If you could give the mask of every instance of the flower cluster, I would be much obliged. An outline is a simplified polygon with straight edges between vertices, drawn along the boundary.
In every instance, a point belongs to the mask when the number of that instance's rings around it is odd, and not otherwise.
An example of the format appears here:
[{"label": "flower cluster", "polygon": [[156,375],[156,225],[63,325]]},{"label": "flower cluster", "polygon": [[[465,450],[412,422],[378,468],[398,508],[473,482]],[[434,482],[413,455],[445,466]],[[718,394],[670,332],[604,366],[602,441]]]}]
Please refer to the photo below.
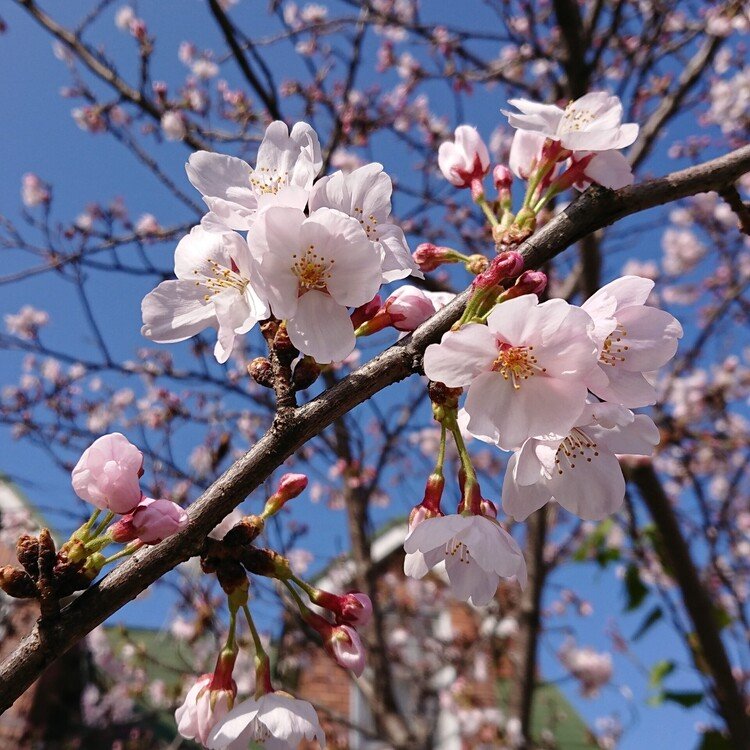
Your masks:
[{"label": "flower cluster", "polygon": [[201,151],[191,156],[187,166],[188,178],[202,195],[209,210],[198,225],[179,243],[175,252],[175,280],[164,281],[142,301],[143,335],[162,343],[182,341],[211,326],[219,330],[214,356],[223,363],[231,356],[237,336],[246,334],[260,321],[272,316],[284,321],[293,347],[321,363],[344,360],[355,348],[355,328],[349,311],[373,300],[381,284],[421,273],[408,250],[404,233],[390,218],[391,181],[380,164],[370,163],[346,174],[340,171],[314,181],[323,166],[317,134],[306,123],[298,123],[290,130],[278,120],[267,127],[254,168],[238,158]]},{"label": "flower cluster", "polygon": [[[561,299],[539,300],[547,279],[541,272],[523,271],[523,258],[512,249],[533,232],[539,211],[555,195],[571,186],[584,187],[593,182],[612,189],[632,182],[628,163],[618,150],[634,142],[639,126],[622,122],[623,110],[618,98],[596,91],[568,105],[567,109],[520,100],[511,101],[521,114],[506,113],[516,131],[510,153],[510,169],[529,184],[520,212],[512,213],[511,172],[501,164],[492,170],[498,200],[487,201],[483,182],[491,167],[486,147],[472,127],[457,128],[455,142],[441,146],[439,164],[446,179],[458,188],[469,188],[491,225],[499,254],[476,273],[472,294],[461,321],[425,350],[423,367],[430,381],[434,415],[442,429],[437,465],[428,481],[424,499],[411,513],[404,568],[407,575],[420,578],[441,562],[455,595],[479,605],[491,601],[500,578],[516,578],[523,587],[527,572],[519,547],[498,522],[495,505],[482,497],[471,460],[463,441],[464,433],[511,453],[501,493],[504,511],[519,521],[552,500],[585,520],[600,520],[620,508],[626,487],[617,455],[650,456],[659,441],[658,429],[649,417],[631,410],[656,403],[656,392],[649,375],[674,357],[683,330],[674,316],[645,304],[655,283],[632,274],[609,283],[578,307]],[[445,515],[441,508],[446,435],[454,438],[460,463],[461,500],[456,514]],[[472,262],[453,249],[420,247],[420,267],[430,270],[445,262]],[[462,409],[457,405],[464,388],[467,394]],[[558,165],[568,162],[561,175]]]}]

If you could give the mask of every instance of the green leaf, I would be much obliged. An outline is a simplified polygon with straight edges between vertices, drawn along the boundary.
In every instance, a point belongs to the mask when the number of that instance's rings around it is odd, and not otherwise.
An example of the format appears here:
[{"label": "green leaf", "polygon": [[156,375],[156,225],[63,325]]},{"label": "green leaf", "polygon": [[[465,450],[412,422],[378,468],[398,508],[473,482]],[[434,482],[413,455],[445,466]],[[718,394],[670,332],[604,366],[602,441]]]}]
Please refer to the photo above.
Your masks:
[{"label": "green leaf", "polygon": [[723,736],[720,732],[713,730],[704,734],[703,738],[698,750],[733,750],[733,747],[729,740]]},{"label": "green leaf", "polygon": [[686,708],[690,708],[702,702],[704,698],[704,693],[700,691],[665,691],[663,694],[663,700],[670,701],[679,704]]},{"label": "green leaf", "polygon": [[657,622],[663,618],[663,611],[661,607],[657,605],[649,611],[632,637],[632,640],[635,641],[639,639]]},{"label": "green leaf", "polygon": [[643,583],[641,579],[637,568],[633,563],[626,568],[625,583],[627,598],[626,611],[632,611],[638,608],[650,591]]},{"label": "green leaf", "polygon": [[649,674],[649,685],[653,688],[659,688],[666,677],[674,671],[675,667],[675,663],[670,660],[661,660],[653,665]]}]

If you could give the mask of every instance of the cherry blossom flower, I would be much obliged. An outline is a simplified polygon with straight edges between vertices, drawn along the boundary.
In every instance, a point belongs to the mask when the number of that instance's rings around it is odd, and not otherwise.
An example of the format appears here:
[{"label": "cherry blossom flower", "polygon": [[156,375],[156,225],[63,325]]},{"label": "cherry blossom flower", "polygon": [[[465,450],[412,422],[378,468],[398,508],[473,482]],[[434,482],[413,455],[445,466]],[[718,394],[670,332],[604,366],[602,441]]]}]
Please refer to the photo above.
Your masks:
[{"label": "cherry blossom flower", "polygon": [[259,262],[263,286],[274,315],[287,321],[287,330],[294,346],[320,363],[340,362],[354,350],[356,339],[347,306],[356,307],[370,301],[377,293],[381,280],[381,264],[379,256],[374,253],[364,231],[356,220],[335,209],[321,208],[307,216],[300,210],[292,207],[274,207],[265,211],[248,235],[251,250]]},{"label": "cherry blossom flower", "polygon": [[268,126],[258,150],[255,169],[239,158],[200,150],[190,156],[186,168],[189,180],[203,196],[210,212],[202,219],[203,226],[211,231],[248,230],[260,212],[270,206],[291,206],[302,210],[307,203],[309,190],[322,165],[322,159],[317,135],[308,124],[300,122],[295,124],[290,133],[285,123],[276,120]]},{"label": "cherry blossom flower", "polygon": [[497,305],[488,316],[487,325],[472,323],[444,334],[440,344],[430,345],[424,354],[424,371],[429,378],[453,388],[469,386],[464,409],[468,418],[466,428],[470,434],[509,450],[515,449],[528,438],[540,435],[567,435],[585,404],[587,393],[586,381],[597,364],[598,348],[590,336],[594,324],[588,314],[560,299],[554,299],[540,304],[536,295],[524,295]]},{"label": "cherry blossom flower", "polygon": [[611,655],[607,653],[598,652],[589,647],[579,647],[570,639],[567,639],[559,651],[558,656],[561,662],[580,683],[581,694],[585,697],[593,697],[597,696],[601,687],[605,685],[612,679],[613,667]]},{"label": "cherry blossom flower", "polygon": [[96,507],[118,513],[128,513],[139,503],[141,496],[139,478],[142,472],[143,454],[120,433],[112,433],[100,437],[85,450],[72,472],[72,483],[75,493],[82,499],[92,504]]},{"label": "cherry blossom flower", "polygon": [[234,700],[234,693],[230,690],[211,690],[210,685],[213,678],[213,674],[206,674],[199,678],[188,692],[183,703],[175,712],[175,718],[179,734],[187,739],[194,739],[205,745],[213,727],[226,716],[230,709]]},{"label": "cherry blossom flower", "polygon": [[658,369],[673,357],[677,349],[678,341],[683,335],[682,326],[672,315],[660,309],[644,306],[654,285],[652,280],[634,276],[624,276],[604,286],[581,305],[595,322],[594,337],[600,348],[599,367],[591,373],[588,383],[590,390],[602,399],[633,408],[656,403],[656,392],[652,384],[644,377],[644,373]]},{"label": "cherry blossom flower", "polygon": [[137,539],[146,544],[156,544],[171,536],[185,528],[188,522],[188,515],[186,511],[174,502],[164,499],[153,499],[144,497],[133,510],[110,528],[110,534],[114,541],[125,542]]},{"label": "cherry blossom flower", "polygon": [[586,520],[600,520],[619,509],[625,494],[625,483],[616,454],[651,455],[659,440],[659,431],[647,415],[637,415],[622,406],[606,403],[591,403],[586,405],[575,426],[563,440],[536,438],[528,439],[509,461],[503,485],[503,510],[517,520],[523,520],[548,502],[555,500],[570,512]]},{"label": "cherry blossom flower", "polygon": [[31,173],[27,173],[22,176],[21,198],[24,205],[28,208],[32,208],[50,202],[51,196],[49,188],[36,174]]},{"label": "cherry blossom flower", "polygon": [[402,229],[390,221],[392,185],[390,178],[384,171],[381,164],[371,163],[347,173],[341,171],[320,178],[312,188],[309,201],[310,212],[322,207],[337,209],[357,220],[365,231],[374,249],[381,258],[383,284],[410,276],[424,277],[411,255]]},{"label": "cherry blossom flower", "polygon": [[269,315],[265,301],[260,297],[252,280],[257,276],[257,266],[244,240],[235,233],[209,232],[199,225],[180,241],[175,252],[175,272],[177,279],[163,282],[142,300],[143,325],[142,334],[157,343],[175,343],[191,337],[208,327],[218,328],[218,337],[214,352],[216,359],[221,363],[226,362],[232,351],[237,336],[247,333],[260,320]]},{"label": "cherry blossom flower", "polygon": [[168,141],[178,141],[183,139],[187,132],[185,119],[181,112],[169,110],[162,117],[160,123],[163,135]]},{"label": "cherry blossom flower", "polygon": [[526,565],[521,551],[517,543],[496,520],[480,515],[449,515],[430,518],[422,521],[412,528],[404,543],[406,554],[404,569],[406,575],[415,578],[421,578],[443,560],[453,594],[458,598],[465,601],[471,600],[474,605],[486,605],[494,596],[501,578],[516,578],[523,588],[526,584],[527,578]]},{"label": "cherry blossom flower", "polygon": [[636,140],[640,128],[634,123],[622,123],[623,109],[619,98],[603,92],[591,92],[569,104],[564,110],[554,105],[541,104],[523,99],[509,100],[509,104],[520,110],[520,114],[503,110],[512,127],[539,133],[552,140],[560,142],[561,146],[572,151],[603,151],[626,148]]},{"label": "cherry blossom flower", "polygon": [[446,141],[440,145],[438,153],[438,163],[443,176],[454,186],[463,188],[470,187],[474,181],[480,181],[489,172],[490,159],[488,150],[480,135],[474,127],[467,125],[460,125],[455,129],[454,141]]},{"label": "cherry blossom flower", "polygon": [[205,744],[209,750],[246,750],[251,742],[258,742],[270,750],[295,750],[304,739],[311,740],[317,739],[321,747],[325,750],[325,736],[321,728],[314,707],[308,702],[296,699],[280,690],[263,695],[258,699],[250,699],[239,704],[228,713],[219,724],[214,727]]}]

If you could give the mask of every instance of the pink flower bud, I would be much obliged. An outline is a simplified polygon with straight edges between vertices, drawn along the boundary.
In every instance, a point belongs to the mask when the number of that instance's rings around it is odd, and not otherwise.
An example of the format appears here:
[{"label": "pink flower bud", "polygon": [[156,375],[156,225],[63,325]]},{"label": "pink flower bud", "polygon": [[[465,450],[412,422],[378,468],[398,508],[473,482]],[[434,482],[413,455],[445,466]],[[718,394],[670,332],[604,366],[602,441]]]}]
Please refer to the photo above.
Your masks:
[{"label": "pink flower bud", "polygon": [[370,598],[365,594],[358,592],[351,592],[340,598],[343,600],[341,611],[336,620],[341,624],[346,624],[357,627],[363,627],[368,624],[372,616],[373,607]]},{"label": "pink flower bud", "polygon": [[431,243],[421,243],[412,254],[413,258],[423,272],[427,272],[435,270],[443,264],[460,262],[463,259],[450,248],[435,245]]},{"label": "pink flower bud", "polygon": [[527,294],[539,294],[543,292],[547,284],[547,275],[540,271],[524,271],[518,278],[514,286],[507,290],[503,296],[503,300],[511,299],[517,297]]},{"label": "pink flower bud", "polygon": [[461,125],[455,129],[454,142],[448,141],[440,145],[438,153],[438,163],[443,176],[456,187],[477,189],[471,183],[481,180],[489,170],[490,161],[488,150],[476,129],[467,125]]},{"label": "pink flower bud", "polygon": [[278,512],[288,500],[292,499],[300,495],[307,486],[308,482],[307,476],[303,474],[287,473],[281,477],[277,490],[267,501],[261,517],[266,518]]},{"label": "pink flower bud", "polygon": [[85,450],[72,472],[72,486],[78,496],[98,508],[122,514],[131,511],[139,503],[141,496],[139,478],[142,473],[143,454],[120,433],[112,433],[98,438],[90,447]]},{"label": "pink flower bud", "polygon": [[510,189],[513,179],[513,174],[507,166],[503,165],[496,165],[493,170],[493,182],[497,191],[506,190]]},{"label": "pink flower bud", "polygon": [[520,253],[513,251],[508,251],[498,254],[491,262],[487,269],[478,275],[473,282],[473,287],[478,288],[488,289],[495,286],[505,279],[516,277],[523,271],[524,263],[524,258]]},{"label": "pink flower bud", "polygon": [[325,644],[326,649],[334,660],[342,667],[351,671],[359,678],[365,669],[366,653],[364,646],[356,630],[348,625],[340,625],[332,628]]},{"label": "pink flower bud", "polygon": [[119,542],[125,542],[137,539],[146,544],[156,544],[183,529],[188,524],[188,516],[185,510],[176,504],[166,499],[159,499],[143,498],[137,507],[128,515],[124,517],[110,528],[109,533],[113,540]]},{"label": "pink flower bud", "polygon": [[481,514],[490,518],[497,519],[498,510],[496,505],[491,501],[483,498],[480,504]]},{"label": "pink flower bud", "polygon": [[355,329],[359,328],[364,323],[368,321],[374,317],[380,309],[382,305],[382,301],[380,296],[376,295],[371,301],[355,309],[351,316],[352,323]]},{"label": "pink flower bud", "polygon": [[391,325],[399,331],[413,331],[435,313],[435,306],[423,291],[413,286],[407,285],[399,288],[386,300],[384,307],[391,317]]}]

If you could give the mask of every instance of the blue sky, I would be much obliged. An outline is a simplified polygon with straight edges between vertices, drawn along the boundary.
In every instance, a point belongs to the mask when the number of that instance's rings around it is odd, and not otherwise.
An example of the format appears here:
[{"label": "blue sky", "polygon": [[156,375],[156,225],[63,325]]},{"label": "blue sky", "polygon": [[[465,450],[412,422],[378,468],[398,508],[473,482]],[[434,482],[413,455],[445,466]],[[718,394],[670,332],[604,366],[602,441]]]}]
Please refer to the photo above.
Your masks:
[{"label": "blue sky", "polygon": [[[122,194],[133,218],[150,211],[164,224],[186,220],[186,211],[127,152],[106,136],[85,134],[69,116],[74,103],[59,96],[59,89],[70,82],[65,66],[53,57],[50,40],[15,6],[2,10],[10,31],[0,38],[0,98],[5,103],[2,119],[4,136],[0,141],[0,212],[18,220],[20,179],[23,173],[33,171],[54,185],[54,216],[67,220],[81,212],[90,199],[105,203]],[[177,45],[190,38],[201,47],[219,47],[219,41],[202,3],[185,0],[160,0],[158,14],[150,2],[141,6],[158,41],[153,66],[173,87],[183,78],[185,69],[176,58]],[[662,746],[689,747],[695,742],[694,724],[703,714],[668,705],[657,710],[644,706],[645,679],[631,662],[615,655],[615,681],[636,686],[634,724],[622,744],[623,750]],[[152,285],[146,280],[99,275],[92,293],[92,303],[116,358],[127,358],[144,342],[140,338],[140,299]],[[575,622],[580,641],[607,650],[610,644],[604,632],[609,618],[617,618],[625,636],[635,631],[643,613],[619,618],[623,605],[620,586],[612,585],[612,571],[601,572],[591,564],[572,565],[553,578],[594,602],[594,616]],[[83,329],[82,312],[70,299],[70,290],[48,274],[20,284],[4,285],[0,297],[0,316],[28,304],[48,310],[53,321],[46,332],[47,341],[67,340]],[[0,432],[0,468],[24,480],[24,489],[32,499],[47,506],[73,507],[67,477],[55,467],[44,453],[12,440],[6,429]],[[323,555],[346,548],[346,533],[341,514],[321,512],[320,507],[297,504],[298,519],[310,523],[314,533],[306,546]],[[643,640],[638,650],[646,666],[669,655],[684,664],[685,655],[669,628],[657,626]],[[615,709],[628,721],[628,703],[612,687],[592,702],[578,698],[573,685],[566,683],[563,689],[588,720]],[[164,624],[164,592],[158,592],[128,606],[116,619],[159,626]],[[498,122],[501,101],[482,95],[475,97],[466,118],[488,136]],[[182,144],[169,143],[159,147],[158,156],[166,171],[187,193],[191,190],[182,170],[188,151]],[[109,19],[100,30],[114,59],[131,60],[133,40],[115,30]],[[376,521],[407,511],[418,488],[418,480],[414,487],[402,488],[389,511],[376,511]],[[0,361],[0,384],[17,382],[21,356],[4,353]],[[638,256],[659,258],[659,232],[653,230],[642,235]],[[244,0],[234,17],[258,30],[267,22],[262,14],[254,15],[246,8],[251,0]],[[647,169],[658,174],[674,169],[676,165],[657,150]],[[552,653],[546,650],[541,654],[543,673],[552,679],[562,673]],[[396,150],[374,155],[397,175],[401,154]],[[3,275],[23,266],[14,252],[3,250]],[[160,244],[153,252],[162,267],[170,266],[172,248]],[[671,677],[670,688],[689,689],[692,685],[685,670]],[[277,55],[271,59],[280,80],[286,67],[299,62]],[[89,4],[80,2],[53,12],[68,16],[80,14]],[[232,66],[224,65],[221,75],[237,86],[241,81]],[[677,122],[672,132],[686,134],[693,125],[689,117]],[[428,12],[446,13],[449,3],[426,3]],[[608,276],[616,272],[624,258],[607,261]],[[81,352],[91,351],[94,343],[79,335]],[[127,79],[134,71],[123,64],[120,71]],[[446,116],[452,117],[452,103],[445,101]],[[382,404],[393,403],[390,396],[383,396]]]}]

